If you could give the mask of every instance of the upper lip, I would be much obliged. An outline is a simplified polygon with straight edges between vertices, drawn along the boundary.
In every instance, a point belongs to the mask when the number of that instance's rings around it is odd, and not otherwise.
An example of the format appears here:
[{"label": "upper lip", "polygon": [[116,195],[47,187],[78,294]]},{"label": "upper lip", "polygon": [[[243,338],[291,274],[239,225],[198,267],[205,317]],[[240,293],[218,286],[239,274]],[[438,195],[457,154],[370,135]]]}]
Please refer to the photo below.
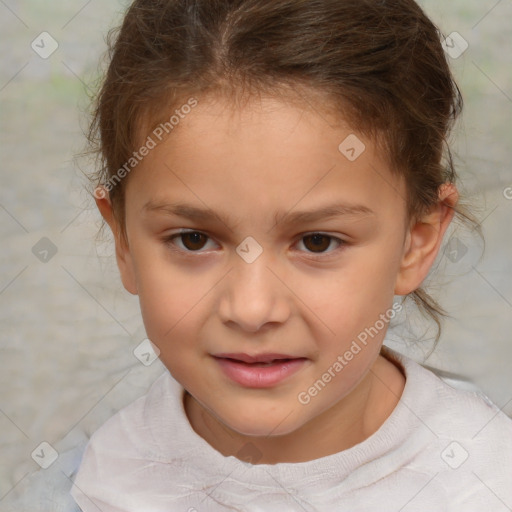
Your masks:
[{"label": "upper lip", "polygon": [[214,357],[232,359],[248,363],[270,362],[277,359],[298,359],[303,357],[299,357],[291,355],[275,353],[266,353],[251,355],[243,353],[220,353],[218,354],[213,354]]}]

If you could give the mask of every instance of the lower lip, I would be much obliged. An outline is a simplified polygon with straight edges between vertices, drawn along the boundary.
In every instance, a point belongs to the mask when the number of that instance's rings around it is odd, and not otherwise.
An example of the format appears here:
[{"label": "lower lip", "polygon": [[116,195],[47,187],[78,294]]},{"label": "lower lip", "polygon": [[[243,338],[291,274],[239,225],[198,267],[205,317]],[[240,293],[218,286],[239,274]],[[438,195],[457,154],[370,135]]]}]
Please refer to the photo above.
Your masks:
[{"label": "lower lip", "polygon": [[234,381],[243,386],[253,388],[265,388],[274,386],[299,370],[306,363],[307,359],[293,359],[281,362],[276,362],[266,367],[247,364],[230,359],[222,358],[215,358],[218,363],[225,374]]}]

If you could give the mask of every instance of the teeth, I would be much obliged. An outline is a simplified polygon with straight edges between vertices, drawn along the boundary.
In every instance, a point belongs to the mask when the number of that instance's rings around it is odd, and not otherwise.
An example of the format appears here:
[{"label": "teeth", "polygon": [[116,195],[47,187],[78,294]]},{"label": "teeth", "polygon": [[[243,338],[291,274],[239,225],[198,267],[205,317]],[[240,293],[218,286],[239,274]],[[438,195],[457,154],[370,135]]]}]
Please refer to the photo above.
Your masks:
[{"label": "teeth", "polygon": [[267,367],[273,365],[277,363],[283,363],[289,361],[289,359],[273,359],[273,360],[265,362],[256,362],[250,363],[239,360],[233,360],[233,361],[251,366],[263,367]]},{"label": "teeth", "polygon": [[274,365],[277,363],[283,363],[289,360],[285,359],[274,359],[274,360],[266,362],[246,363],[254,366],[265,367],[269,366]]}]

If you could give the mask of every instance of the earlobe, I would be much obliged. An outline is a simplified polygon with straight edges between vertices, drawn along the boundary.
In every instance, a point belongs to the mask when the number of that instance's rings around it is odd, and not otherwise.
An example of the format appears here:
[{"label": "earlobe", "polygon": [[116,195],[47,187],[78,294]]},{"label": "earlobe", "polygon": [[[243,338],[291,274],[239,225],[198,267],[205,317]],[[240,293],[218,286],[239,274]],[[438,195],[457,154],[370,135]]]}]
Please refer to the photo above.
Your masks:
[{"label": "earlobe", "polygon": [[115,216],[108,193],[104,187],[98,187],[94,193],[96,204],[103,218],[109,226],[113,234],[115,243],[116,253],[116,258],[121,278],[123,285],[128,292],[134,295],[138,294],[133,262],[128,242]]},{"label": "earlobe", "polygon": [[439,188],[438,203],[426,214],[422,218],[415,220],[409,228],[404,246],[404,251],[395,287],[395,295],[406,295],[419,288],[421,284],[426,277],[439,251],[445,233],[454,215],[454,208],[458,200],[458,193],[454,184],[446,183]]}]

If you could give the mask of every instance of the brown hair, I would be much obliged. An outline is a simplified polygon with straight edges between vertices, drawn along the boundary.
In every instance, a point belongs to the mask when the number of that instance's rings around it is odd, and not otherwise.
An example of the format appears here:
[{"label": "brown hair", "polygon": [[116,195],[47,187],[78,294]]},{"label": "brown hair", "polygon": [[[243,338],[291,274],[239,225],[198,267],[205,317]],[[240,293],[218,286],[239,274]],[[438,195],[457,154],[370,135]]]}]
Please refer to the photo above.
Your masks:
[{"label": "brown hair", "polygon": [[[128,10],[120,27],[111,31],[108,37],[110,63],[96,101],[88,138],[101,161],[100,169],[94,177],[96,184],[106,183],[129,160],[140,139],[141,128],[149,119],[152,124],[162,120],[160,116],[185,102],[184,98],[209,94],[228,96],[232,101],[245,94],[264,94],[290,101],[294,98],[339,113],[355,131],[372,138],[382,149],[392,170],[405,178],[408,194],[407,201],[409,216],[419,216],[437,202],[440,184],[455,181],[456,176],[447,138],[462,107],[462,98],[450,71],[440,40],[441,33],[413,0],[135,0]],[[420,310],[433,318],[440,328],[439,315],[446,314],[424,290],[418,289],[412,295]],[[124,230],[123,180],[109,192],[114,211]],[[457,206],[456,212],[469,221],[470,216]]]}]

